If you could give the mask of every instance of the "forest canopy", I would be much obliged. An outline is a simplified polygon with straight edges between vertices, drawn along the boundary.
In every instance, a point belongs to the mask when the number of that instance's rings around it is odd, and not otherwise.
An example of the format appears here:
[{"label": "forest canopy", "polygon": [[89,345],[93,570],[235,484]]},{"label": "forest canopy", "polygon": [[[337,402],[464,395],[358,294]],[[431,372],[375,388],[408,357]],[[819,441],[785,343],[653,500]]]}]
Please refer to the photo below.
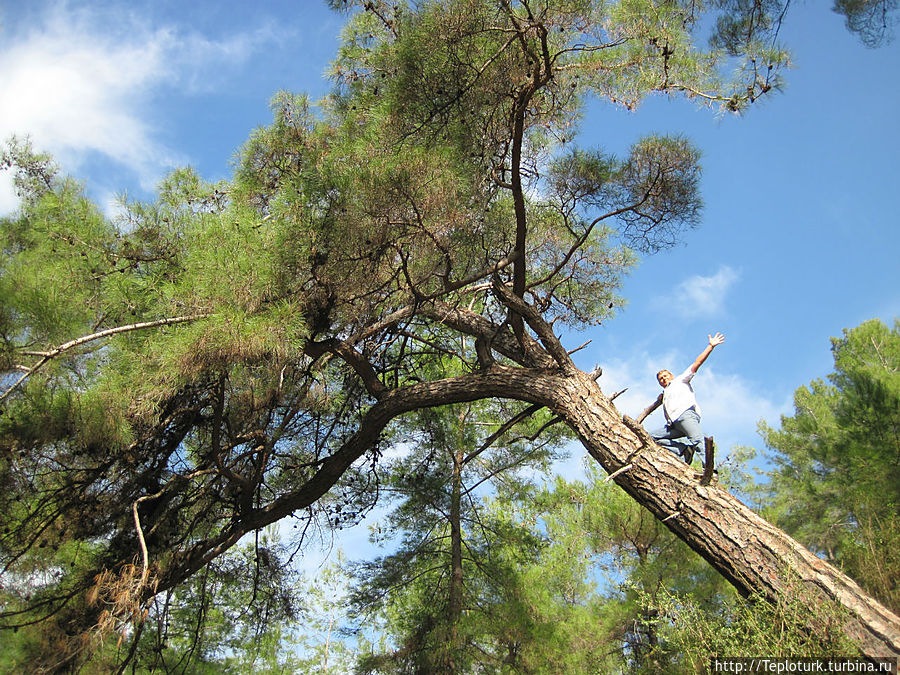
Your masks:
[{"label": "forest canopy", "polygon": [[[640,425],[620,414],[593,374],[580,371],[559,337],[561,330],[608,322],[622,306],[621,281],[638,258],[673,246],[701,220],[700,152],[683,136],[654,134],[636,140],[624,156],[573,143],[585,103],[597,97],[629,111],[651,94],[680,95],[718,112],[738,113],[778,91],[790,56],[777,40],[788,3],[734,0],[707,3],[646,0],[523,2],[482,0],[394,3],[375,1],[330,3],[348,14],[341,45],[332,65],[333,91],[315,106],[300,92],[274,95],[272,124],[255,131],[240,150],[232,179],[213,184],[186,167],[164,179],[152,201],[131,201],[112,219],[87,197],[84,188],[23,139],[8,143],[1,164],[14,174],[22,206],[0,222],[0,361],[4,374],[0,405],[1,628],[25,632],[16,658],[42,672],[60,672],[99,659],[163,668],[162,637],[149,649],[143,631],[182,629],[180,664],[193,659],[204,621],[229,626],[209,603],[215,592],[229,597],[225,608],[247,606],[260,625],[296,617],[290,564],[312,533],[354,525],[392,491],[405,491],[420,530],[439,527],[423,518],[435,502],[447,508],[452,579],[461,572],[465,485],[509,476],[503,499],[534,488],[515,484],[515,469],[545,465],[561,443],[576,437],[623,491],[744,594],[772,600],[792,588],[786,567],[803,581],[824,576],[822,597],[851,613],[837,631],[867,655],[895,654],[900,647],[897,616],[718,486],[698,487],[692,470],[655,448]],[[543,565],[539,541],[499,513],[486,528],[507,534],[500,547],[492,540],[469,540],[467,552],[483,567],[486,594],[504,595],[518,565]],[[385,559],[371,575],[371,588],[418,563]],[[447,616],[460,618],[467,598],[460,584],[448,584]],[[280,542],[257,533],[287,522],[296,536]],[[841,506],[856,516],[887,517],[861,509],[862,499]],[[895,611],[895,589],[869,591]],[[739,534],[711,535],[724,524],[757,537],[755,544]],[[399,447],[411,452],[405,465],[384,458]],[[840,560],[849,560],[854,542],[841,539]],[[841,5],[853,30],[858,8]],[[461,656],[450,651],[441,667],[455,667]],[[363,605],[369,588],[360,586],[354,600]],[[462,639],[451,621],[448,645]]]}]

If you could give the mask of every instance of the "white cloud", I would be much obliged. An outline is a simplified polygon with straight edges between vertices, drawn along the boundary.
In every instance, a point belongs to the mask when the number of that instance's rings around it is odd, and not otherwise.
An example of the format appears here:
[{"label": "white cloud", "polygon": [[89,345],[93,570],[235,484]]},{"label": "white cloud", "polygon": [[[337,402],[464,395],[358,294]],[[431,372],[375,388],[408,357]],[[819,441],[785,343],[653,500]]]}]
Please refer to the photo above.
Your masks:
[{"label": "white cloud", "polygon": [[12,176],[8,171],[0,171],[0,216],[14,211],[18,203],[18,199],[15,194]]},{"label": "white cloud", "polygon": [[[161,139],[161,131],[152,121],[154,107],[167,93],[208,91],[226,82],[228,68],[243,62],[273,34],[265,28],[216,41],[169,27],[147,29],[146,22],[124,10],[99,12],[71,9],[62,3],[42,15],[35,27],[12,34],[5,29],[0,49],[0,142],[14,135],[31,138],[36,149],[51,152],[68,173],[75,173],[87,161],[98,157],[131,171],[143,188],[150,189],[169,168],[187,161]],[[10,211],[8,194],[0,194],[0,208]]]},{"label": "white cloud", "polygon": [[696,318],[720,315],[723,311],[725,298],[729,290],[740,277],[740,273],[728,266],[723,266],[712,276],[695,275],[681,282],[670,295],[660,298],[657,303],[666,307],[668,311],[677,313],[686,318]]},{"label": "white cloud", "polygon": [[645,352],[637,352],[623,359],[618,359],[612,362],[603,364],[603,374],[598,381],[605,394],[609,396],[624,389],[623,393],[615,399],[615,406],[621,412],[635,419],[645,407],[656,399],[661,390],[656,380],[656,373],[663,368],[678,370],[678,365],[685,359],[672,350],[663,354],[651,355]]},{"label": "white cloud", "polygon": [[780,415],[789,412],[790,401],[777,402],[769,399],[756,383],[751,382],[738,375],[720,373],[713,367],[698,373],[696,387],[705,423],[708,419],[709,434],[714,434],[727,443],[726,447],[740,443],[761,448],[761,443],[756,433],[758,422],[762,419],[777,426]]},{"label": "white cloud", "polygon": [[39,149],[51,151],[69,170],[77,168],[90,152],[97,152],[133,170],[145,181],[175,161],[174,155],[153,138],[153,131],[140,114],[149,89],[163,81],[167,73],[165,58],[165,34],[141,35],[128,42],[117,42],[114,36],[101,34],[97,26],[87,24],[85,17],[71,17],[60,9],[46,17],[43,25],[19,38],[0,53],[0,88],[4,93],[0,111],[0,135],[6,138],[13,134],[30,137]]}]

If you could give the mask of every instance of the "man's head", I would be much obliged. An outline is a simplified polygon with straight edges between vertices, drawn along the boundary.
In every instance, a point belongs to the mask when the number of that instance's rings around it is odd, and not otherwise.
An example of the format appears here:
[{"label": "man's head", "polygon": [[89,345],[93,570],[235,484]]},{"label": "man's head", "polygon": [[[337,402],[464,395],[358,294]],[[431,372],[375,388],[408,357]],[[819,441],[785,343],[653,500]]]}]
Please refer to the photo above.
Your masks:
[{"label": "man's head", "polygon": [[671,383],[674,378],[673,374],[669,370],[663,369],[658,372],[656,377],[659,383],[663,388],[667,387],[669,383]]}]

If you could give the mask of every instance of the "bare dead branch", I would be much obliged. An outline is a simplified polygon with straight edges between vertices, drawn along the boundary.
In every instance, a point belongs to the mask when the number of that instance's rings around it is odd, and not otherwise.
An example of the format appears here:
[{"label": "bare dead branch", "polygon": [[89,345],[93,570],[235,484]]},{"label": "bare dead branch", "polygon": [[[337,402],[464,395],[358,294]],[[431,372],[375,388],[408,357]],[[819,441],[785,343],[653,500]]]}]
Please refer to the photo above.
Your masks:
[{"label": "bare dead branch", "polygon": [[57,356],[88,343],[118,334],[145,329],[178,324],[193,321],[211,316],[209,313],[204,313],[175,317],[169,317],[153,321],[136,323],[103,330],[71,340],[46,352],[32,352],[36,355],[41,354],[40,361],[23,374],[4,392],[0,396],[0,404],[31,375]]},{"label": "bare dead branch", "polygon": [[662,404],[663,394],[661,393],[654,402],[642,411],[635,421],[637,424],[641,424],[646,418]]}]

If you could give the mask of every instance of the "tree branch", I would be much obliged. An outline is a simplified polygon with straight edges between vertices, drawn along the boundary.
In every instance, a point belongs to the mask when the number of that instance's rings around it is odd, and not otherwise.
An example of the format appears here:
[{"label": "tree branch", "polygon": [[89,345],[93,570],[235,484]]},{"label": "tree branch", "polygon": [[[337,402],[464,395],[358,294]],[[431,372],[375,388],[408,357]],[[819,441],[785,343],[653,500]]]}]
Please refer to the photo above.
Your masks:
[{"label": "tree branch", "polygon": [[317,358],[326,352],[336,354],[352,367],[359,376],[369,394],[378,399],[387,391],[387,387],[379,380],[374,368],[368,360],[347,342],[336,338],[332,338],[317,342],[309,342],[303,351],[312,358]]},{"label": "tree branch", "polygon": [[563,370],[569,374],[577,369],[570,356],[554,333],[551,327],[534,307],[527,303],[513,291],[512,291],[495,276],[493,287],[496,294],[503,304],[516,314],[522,317],[535,332],[546,350]]},{"label": "tree branch", "polygon": [[663,396],[661,392],[655,401],[642,411],[635,421],[637,424],[641,424],[646,418],[662,404]]},{"label": "tree branch", "polygon": [[519,422],[532,415],[544,407],[544,405],[534,404],[526,408],[502,425],[492,434],[486,439],[478,449],[470,453],[463,459],[462,464],[465,465],[488,448],[500,437]]},{"label": "tree branch", "polygon": [[46,352],[31,352],[35,355],[40,355],[41,359],[18,379],[4,392],[0,396],[0,404],[31,375],[52,359],[66,352],[88,343],[118,334],[140,330],[188,322],[209,317],[210,313],[197,314],[166,318],[153,321],[136,323],[107,329],[77,338],[62,344]]}]

